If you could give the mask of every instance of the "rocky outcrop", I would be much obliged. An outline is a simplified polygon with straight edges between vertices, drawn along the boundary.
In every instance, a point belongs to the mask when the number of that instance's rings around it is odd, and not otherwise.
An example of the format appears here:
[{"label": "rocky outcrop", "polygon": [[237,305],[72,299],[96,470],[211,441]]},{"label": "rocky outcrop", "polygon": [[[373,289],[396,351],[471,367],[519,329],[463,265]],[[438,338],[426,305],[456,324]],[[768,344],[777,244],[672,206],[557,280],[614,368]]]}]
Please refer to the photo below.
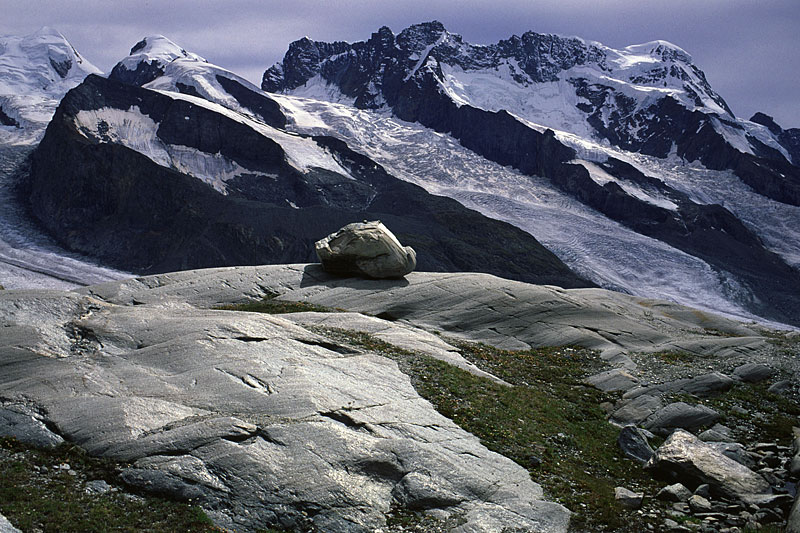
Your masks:
[{"label": "rocky outcrop", "polygon": [[658,474],[671,479],[678,480],[692,488],[702,484],[708,484],[713,492],[729,497],[747,501],[770,493],[770,485],[766,480],[745,466],[725,456],[686,431],[676,430],[657,451],[646,467]]},{"label": "rocky outcrop", "polygon": [[337,274],[346,274],[364,276],[375,279],[390,278],[400,278],[413,271],[416,266],[416,252],[410,247],[403,247],[395,236],[379,221],[366,222],[352,223],[315,243],[315,249],[325,271]]},{"label": "rocky outcrop", "polygon": [[[34,405],[49,428],[93,454],[129,462],[121,477],[127,484],[199,503],[219,525],[247,532],[261,527],[306,528],[335,532],[373,531],[385,525],[386,514],[395,507],[429,511],[467,531],[495,531],[510,524],[531,531],[566,532],[569,514],[561,505],[543,501],[541,489],[523,468],[483,447],[478,440],[432,409],[431,404],[419,397],[394,362],[374,354],[344,346],[279,317],[199,309],[164,296],[160,300],[136,305],[115,305],[90,296],[54,291],[4,291],[0,297],[0,322],[4,331],[0,346],[2,410]],[[210,292],[200,291],[195,295],[215,299]]]}]

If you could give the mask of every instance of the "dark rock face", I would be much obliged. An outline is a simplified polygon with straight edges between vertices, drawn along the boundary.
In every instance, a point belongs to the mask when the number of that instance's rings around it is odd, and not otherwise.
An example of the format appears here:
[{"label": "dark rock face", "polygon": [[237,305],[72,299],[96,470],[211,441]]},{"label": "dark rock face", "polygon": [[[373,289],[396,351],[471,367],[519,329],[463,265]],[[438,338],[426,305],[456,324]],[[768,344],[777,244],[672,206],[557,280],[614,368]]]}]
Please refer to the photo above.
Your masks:
[{"label": "dark rock face", "polygon": [[109,79],[132,85],[142,86],[156,79],[164,73],[164,67],[158,62],[154,60],[149,62],[142,61],[137,66],[135,70],[128,70],[123,64],[116,64],[109,75]]},{"label": "dark rock face", "polygon": [[19,128],[20,126],[19,122],[13,118],[7,115],[0,106],[0,124],[6,126],[10,126]]},{"label": "dark rock face", "polygon": [[800,128],[793,128],[785,130],[774,121],[773,117],[760,112],[758,112],[749,119],[753,122],[764,125],[777,137],[781,145],[789,152],[792,162],[796,165],[800,165]]},{"label": "dark rock face", "polygon": [[[314,241],[355,220],[380,219],[395,232],[398,238],[418,251],[418,270],[487,271],[503,277],[572,287],[589,286],[528,234],[510,225],[487,218],[451,200],[430,195],[420,188],[392,177],[371,160],[350,150],[343,142],[326,136],[310,139],[338,161],[350,176],[315,167],[304,173],[291,166],[281,145],[238,121],[196,104],[93,75],[65,97],[32,159],[30,176],[26,185],[32,209],[44,227],[69,248],[93,255],[112,265],[142,273],[226,265],[314,261]],[[248,170],[227,182],[228,192],[225,196],[196,178],[157,164],[138,151],[104,140],[100,124],[96,133],[76,129],[75,118],[80,111],[111,109],[128,110],[133,105],[158,125],[156,135],[160,142],[223,156]],[[266,95],[255,101],[234,88],[238,100],[278,124],[286,123],[276,106]]]}]

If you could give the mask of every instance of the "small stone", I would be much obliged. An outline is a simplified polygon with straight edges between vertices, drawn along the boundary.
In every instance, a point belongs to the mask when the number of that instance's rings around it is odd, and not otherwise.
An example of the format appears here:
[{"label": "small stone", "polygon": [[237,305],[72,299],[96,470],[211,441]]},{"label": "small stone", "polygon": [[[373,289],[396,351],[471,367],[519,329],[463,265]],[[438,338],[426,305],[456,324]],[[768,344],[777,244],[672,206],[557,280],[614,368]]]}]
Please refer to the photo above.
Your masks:
[{"label": "small stone", "polygon": [[704,431],[697,436],[705,442],[731,442],[731,429],[721,424],[717,423],[709,429]]},{"label": "small stone", "polygon": [[697,494],[694,494],[689,498],[688,503],[690,510],[694,513],[710,513],[712,510],[712,506],[708,499],[704,497]]},{"label": "small stone", "polygon": [[638,509],[641,507],[643,500],[643,493],[637,493],[623,487],[615,487],[615,500],[621,505],[629,509]]},{"label": "small stone", "polygon": [[685,502],[692,496],[692,492],[681,483],[674,483],[676,484],[669,485],[663,488],[657,493],[656,498],[666,501],[677,502]]},{"label": "small stone", "polygon": [[106,481],[102,480],[93,480],[86,482],[85,488],[85,492],[89,494],[102,494],[111,491],[112,487]]},{"label": "small stone", "polygon": [[708,442],[707,444],[724,455],[749,468],[753,468],[756,464],[742,444],[734,442]]},{"label": "small stone", "polygon": [[709,498],[710,496],[710,485],[706,484],[702,484],[697,486],[694,492],[695,495],[698,495],[705,498]]},{"label": "small stone", "polygon": [[775,370],[765,365],[757,363],[747,363],[734,369],[733,374],[744,382],[753,383],[763,381],[770,378],[775,372]]},{"label": "small stone", "polygon": [[663,523],[664,527],[668,529],[671,528],[678,527],[679,524],[675,521],[671,519],[667,518],[668,519],[665,519]]},{"label": "small stone", "polygon": [[690,508],[688,504],[689,503],[681,502],[675,502],[677,503],[673,503],[673,509],[681,513],[686,514],[690,512]]}]

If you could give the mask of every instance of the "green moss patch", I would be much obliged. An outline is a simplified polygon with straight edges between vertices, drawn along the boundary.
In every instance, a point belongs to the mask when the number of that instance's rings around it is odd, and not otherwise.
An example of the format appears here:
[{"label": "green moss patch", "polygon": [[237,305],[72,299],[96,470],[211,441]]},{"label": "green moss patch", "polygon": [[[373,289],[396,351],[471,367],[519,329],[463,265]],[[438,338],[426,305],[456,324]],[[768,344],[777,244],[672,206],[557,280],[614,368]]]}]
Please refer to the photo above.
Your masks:
[{"label": "green moss patch", "polygon": [[112,485],[120,485],[116,478],[117,465],[109,461],[89,457],[78,447],[65,444],[51,450],[34,449],[9,438],[1,438],[0,443],[0,512],[22,531],[63,532],[105,532],[109,531],[130,532],[221,532],[198,506],[150,496],[140,496],[114,491],[101,494],[88,494],[85,489],[85,481],[103,480]]}]

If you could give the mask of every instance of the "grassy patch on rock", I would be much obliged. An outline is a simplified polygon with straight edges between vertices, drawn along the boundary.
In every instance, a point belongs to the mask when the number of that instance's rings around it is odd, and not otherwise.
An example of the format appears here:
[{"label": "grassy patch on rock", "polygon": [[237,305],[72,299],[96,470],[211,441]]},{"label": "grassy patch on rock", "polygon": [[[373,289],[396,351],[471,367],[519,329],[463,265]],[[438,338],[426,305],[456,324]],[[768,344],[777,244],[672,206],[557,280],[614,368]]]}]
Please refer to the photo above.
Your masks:
[{"label": "grassy patch on rock", "polygon": [[131,532],[219,532],[200,507],[156,497],[131,495],[118,490],[89,494],[86,489],[86,481],[104,481],[111,485],[118,484],[115,463],[90,457],[77,446],[65,444],[53,449],[36,449],[9,438],[0,438],[0,512],[22,531],[61,532],[104,532],[108,531]]},{"label": "grassy patch on rock", "polygon": [[338,312],[339,310],[306,302],[298,301],[287,301],[275,299],[277,295],[269,295],[258,301],[227,305],[217,307],[216,309],[222,310],[252,312],[257,312],[271,314],[278,314],[302,312]]},{"label": "grassy patch on rock", "polygon": [[589,368],[596,368],[602,364],[595,353],[581,348],[545,348],[519,352],[502,350],[480,344],[456,343],[465,358],[514,386],[504,386],[427,356],[400,349],[364,333],[320,328],[320,333],[394,359],[404,373],[408,375],[419,394],[431,402],[437,410],[477,437],[490,449],[508,457],[529,470],[534,480],[543,486],[548,497],[563,504],[573,512],[572,529],[576,531],[642,531],[646,521],[641,515],[621,509],[614,500],[614,487],[622,485],[635,490],[653,491],[655,484],[639,465],[623,457],[616,444],[619,430],[607,423],[605,413],[598,405],[610,397],[581,383]]}]

